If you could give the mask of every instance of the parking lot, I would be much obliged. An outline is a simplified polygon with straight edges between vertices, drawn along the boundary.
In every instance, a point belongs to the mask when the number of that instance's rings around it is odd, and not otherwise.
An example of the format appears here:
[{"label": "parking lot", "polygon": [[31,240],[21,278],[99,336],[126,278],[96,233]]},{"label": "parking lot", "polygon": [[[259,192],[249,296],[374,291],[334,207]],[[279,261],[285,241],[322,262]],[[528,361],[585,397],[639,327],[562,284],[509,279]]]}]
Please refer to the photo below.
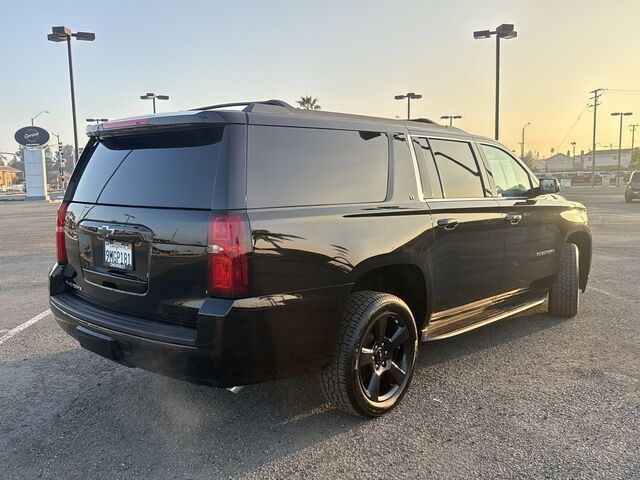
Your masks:
[{"label": "parking lot", "polygon": [[20,331],[15,328],[47,311],[47,269],[54,260],[54,228],[56,204],[0,201],[0,461],[2,478],[511,478],[640,478],[640,202],[625,204],[621,188],[566,188],[565,196],[588,205],[594,240],[594,257],[589,287],[581,299],[579,316],[570,320],[551,318],[542,308],[449,340],[423,344],[413,385],[402,404],[389,415],[374,421],[359,420],[331,409],[312,376],[247,387],[235,395],[225,390],[197,386],[120,366],[84,351],[58,328],[49,314]]}]

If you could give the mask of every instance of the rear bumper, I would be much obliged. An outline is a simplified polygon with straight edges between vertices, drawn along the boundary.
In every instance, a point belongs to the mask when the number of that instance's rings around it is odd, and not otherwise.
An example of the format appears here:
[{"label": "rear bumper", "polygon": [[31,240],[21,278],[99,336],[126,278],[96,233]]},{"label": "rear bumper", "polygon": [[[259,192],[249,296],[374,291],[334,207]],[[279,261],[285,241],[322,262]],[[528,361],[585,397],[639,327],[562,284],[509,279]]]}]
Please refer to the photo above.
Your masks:
[{"label": "rear bumper", "polygon": [[348,292],[347,286],[318,289],[299,293],[234,300],[209,298],[204,300],[198,318],[198,325],[195,329],[122,314],[96,307],[71,291],[50,295],[50,308],[57,322],[63,330],[80,342],[81,346],[126,366],[139,368],[191,382],[223,387],[251,384],[320,370],[329,360],[333,352],[342,300]]}]

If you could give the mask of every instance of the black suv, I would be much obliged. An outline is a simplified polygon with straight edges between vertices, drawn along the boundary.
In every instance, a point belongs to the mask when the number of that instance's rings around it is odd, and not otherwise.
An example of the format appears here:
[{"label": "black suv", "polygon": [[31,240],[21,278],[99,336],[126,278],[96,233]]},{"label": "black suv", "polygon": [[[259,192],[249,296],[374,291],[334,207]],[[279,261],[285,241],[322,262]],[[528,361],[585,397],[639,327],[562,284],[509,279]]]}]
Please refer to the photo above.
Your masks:
[{"label": "black suv", "polygon": [[400,402],[410,383],[420,341],[442,340],[542,304],[547,297],[551,314],[569,318],[576,315],[579,291],[586,287],[591,261],[591,239],[585,207],[562,198],[553,179],[539,180],[500,143],[426,120],[404,121],[295,109],[281,100],[208,106],[191,111],[113,121],[87,128],[90,139],[73,174],[57,218],[57,262],[50,272],[50,307],[60,326],[85,348],[120,363],[195,382],[227,388],[317,371],[327,398],[341,410],[368,417],[382,415]]},{"label": "black suv", "polygon": [[625,191],[625,202],[630,203],[635,199],[640,199],[640,170],[632,172],[630,176]]}]

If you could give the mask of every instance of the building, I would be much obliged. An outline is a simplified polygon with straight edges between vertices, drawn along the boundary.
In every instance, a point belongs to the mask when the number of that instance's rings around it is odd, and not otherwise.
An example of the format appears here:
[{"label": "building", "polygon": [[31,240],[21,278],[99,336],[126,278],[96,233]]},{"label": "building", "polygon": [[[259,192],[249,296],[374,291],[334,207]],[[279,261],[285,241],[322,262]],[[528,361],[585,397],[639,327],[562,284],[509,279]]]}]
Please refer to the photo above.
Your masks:
[{"label": "building", "polygon": [[565,154],[557,153],[545,159],[544,160],[544,172],[558,172],[560,173],[565,172],[570,172],[575,170],[575,166],[573,158]]},{"label": "building", "polygon": [[[596,150],[596,170],[616,170],[618,165],[618,149],[614,149],[600,150]],[[592,162],[593,156],[591,151],[575,157],[580,161],[583,169],[588,170],[592,169]],[[629,167],[631,160],[631,148],[621,149],[620,162],[621,168],[625,169]]]},{"label": "building", "polygon": [[20,172],[20,170],[12,167],[0,165],[0,189],[5,190],[13,185],[14,179]]}]

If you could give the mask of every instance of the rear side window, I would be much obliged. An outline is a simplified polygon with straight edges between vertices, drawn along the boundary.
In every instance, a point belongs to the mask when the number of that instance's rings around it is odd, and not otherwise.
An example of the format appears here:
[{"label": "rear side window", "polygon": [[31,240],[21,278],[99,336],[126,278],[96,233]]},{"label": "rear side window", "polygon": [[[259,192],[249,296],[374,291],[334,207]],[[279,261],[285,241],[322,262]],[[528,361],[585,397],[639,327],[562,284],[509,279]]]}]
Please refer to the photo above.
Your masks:
[{"label": "rear side window", "polygon": [[223,129],[218,127],[126,136],[109,137],[99,140],[93,152],[80,168],[72,200],[79,202],[134,206],[211,209],[216,174],[223,152]]},{"label": "rear side window", "polygon": [[386,198],[388,172],[388,140],[386,134],[368,131],[354,131],[262,126],[251,126],[249,132],[249,143],[247,184],[247,199],[249,208],[377,202]]},{"label": "rear side window", "polygon": [[631,178],[631,182],[636,183],[640,183],[640,171],[634,173]]},{"label": "rear side window", "polygon": [[466,142],[449,140],[429,139],[440,178],[444,196],[448,198],[471,198],[484,197],[483,186],[478,166],[470,144]]}]

